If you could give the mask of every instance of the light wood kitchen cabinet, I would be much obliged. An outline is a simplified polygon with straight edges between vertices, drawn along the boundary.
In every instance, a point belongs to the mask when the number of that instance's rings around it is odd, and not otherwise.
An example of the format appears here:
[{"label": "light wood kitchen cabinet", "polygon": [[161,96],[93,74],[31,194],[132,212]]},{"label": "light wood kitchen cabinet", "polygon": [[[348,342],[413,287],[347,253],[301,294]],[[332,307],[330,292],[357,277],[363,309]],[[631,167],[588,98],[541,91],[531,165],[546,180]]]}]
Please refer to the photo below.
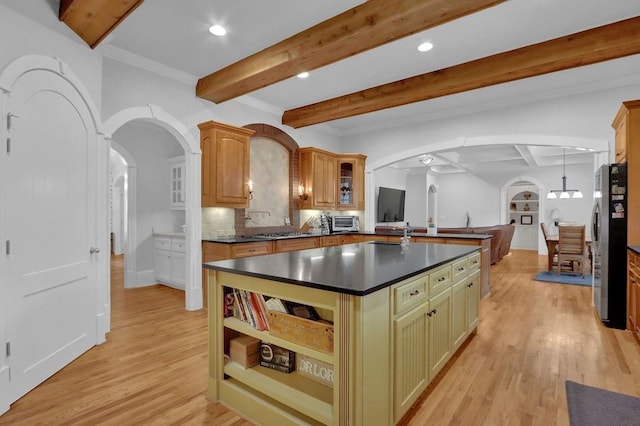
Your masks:
[{"label": "light wood kitchen cabinet", "polygon": [[337,160],[338,182],[337,190],[336,207],[339,210],[364,210],[364,173],[366,156],[359,154],[337,154]]},{"label": "light wood kitchen cabinet", "polygon": [[389,237],[381,235],[371,235],[355,234],[351,234],[353,235],[349,235],[349,240],[348,238],[349,243],[357,243],[373,241],[388,241]]},{"label": "light wood kitchen cabinet", "polygon": [[247,208],[249,201],[249,191],[248,187],[250,168],[250,153],[249,148],[250,138],[254,131],[249,129],[240,128],[213,121],[209,121],[198,125],[200,132],[200,142],[202,153],[202,207],[214,207]]},{"label": "light wood kitchen cabinet", "polygon": [[301,209],[332,209],[336,207],[335,197],[336,195],[336,159],[335,154],[322,150],[314,148],[301,148],[299,151],[299,164],[300,184],[303,186],[306,199],[301,199]]},{"label": "light wood kitchen cabinet", "polygon": [[300,209],[327,209],[348,210],[364,210],[364,175],[366,156],[359,154],[338,154],[311,147],[299,149],[300,183],[304,190],[300,205]]},{"label": "light wood kitchen cabinet", "polygon": [[320,247],[328,247],[341,245],[349,243],[349,235],[329,235],[320,237]]},{"label": "light wood kitchen cabinet", "polygon": [[300,250],[311,249],[320,247],[319,237],[306,237],[304,238],[298,238],[278,240],[275,241],[275,249],[276,253],[280,253],[293,251]]},{"label": "light wood kitchen cabinet", "polygon": [[274,252],[272,241],[265,241],[229,244],[223,243],[209,242],[205,241],[203,244],[203,262],[208,262],[253,256],[270,254]]},{"label": "light wood kitchen cabinet", "polygon": [[[628,166],[627,169],[627,178],[628,182],[627,189],[627,220],[629,224],[640,222],[640,190],[637,185],[631,183],[640,182],[640,100],[629,101],[623,102],[611,126],[616,130],[615,140],[616,142],[616,162],[626,162]],[[640,227],[636,226],[629,226],[627,233],[627,245],[640,245]]]},{"label": "light wood kitchen cabinet", "polygon": [[638,340],[640,340],[640,255],[631,250],[628,250],[628,262],[627,297],[627,330],[633,332]]},{"label": "light wood kitchen cabinet", "polygon": [[627,156],[629,146],[634,139],[640,138],[640,100],[623,102],[611,125],[615,131],[615,163],[628,162]]}]

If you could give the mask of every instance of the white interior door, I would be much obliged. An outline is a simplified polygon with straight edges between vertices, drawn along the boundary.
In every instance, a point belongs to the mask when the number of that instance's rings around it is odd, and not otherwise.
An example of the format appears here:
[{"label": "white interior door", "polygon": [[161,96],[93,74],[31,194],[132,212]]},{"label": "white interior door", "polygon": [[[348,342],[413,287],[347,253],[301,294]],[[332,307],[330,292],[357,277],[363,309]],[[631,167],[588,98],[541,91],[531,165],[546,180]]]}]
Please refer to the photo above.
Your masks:
[{"label": "white interior door", "polygon": [[6,205],[6,227],[10,248],[7,258],[8,274],[8,301],[7,334],[10,350],[8,361],[11,370],[9,390],[10,402],[16,400],[49,377],[96,343],[96,322],[97,300],[95,254],[90,254],[90,247],[96,240],[96,131],[85,103],[71,84],[61,77],[49,71],[35,70],[21,75],[12,88],[8,104],[9,112],[12,116],[10,129],[11,151],[7,155],[5,181]]}]

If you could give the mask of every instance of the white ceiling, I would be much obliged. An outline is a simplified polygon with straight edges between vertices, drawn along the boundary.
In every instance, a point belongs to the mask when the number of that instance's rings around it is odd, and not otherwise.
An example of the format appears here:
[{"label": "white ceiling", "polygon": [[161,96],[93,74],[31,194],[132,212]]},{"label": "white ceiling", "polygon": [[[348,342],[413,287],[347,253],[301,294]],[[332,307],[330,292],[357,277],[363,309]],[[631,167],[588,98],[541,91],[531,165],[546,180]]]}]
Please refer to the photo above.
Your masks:
[{"label": "white ceiling", "polygon": [[[640,2],[635,0],[510,0],[504,3],[415,35],[405,38],[310,72],[312,76],[303,80],[295,77],[245,95],[243,100],[280,114],[286,110],[419,74],[428,72],[635,16],[640,14]],[[243,0],[225,1],[199,0],[147,0],[115,29],[99,47],[107,56],[137,63],[195,84],[196,80],[363,2],[352,0]],[[604,87],[640,82],[640,54],[630,57],[499,85],[317,125],[336,133],[346,135],[383,127],[400,125],[600,89]],[[432,170],[467,171],[496,167],[496,159],[502,159],[500,167],[538,166],[561,163],[557,148],[514,146],[466,149],[440,153],[433,164]],[[57,20],[58,0],[1,1],[3,4],[77,40],[77,36]],[[229,32],[222,38],[212,37],[207,30],[214,22],[224,25]],[[430,52],[419,53],[416,46],[424,41],[431,41],[435,47]],[[575,158],[591,161],[591,154],[575,154]],[[416,161],[408,159],[406,166]],[[471,160],[465,160],[471,151]]]}]

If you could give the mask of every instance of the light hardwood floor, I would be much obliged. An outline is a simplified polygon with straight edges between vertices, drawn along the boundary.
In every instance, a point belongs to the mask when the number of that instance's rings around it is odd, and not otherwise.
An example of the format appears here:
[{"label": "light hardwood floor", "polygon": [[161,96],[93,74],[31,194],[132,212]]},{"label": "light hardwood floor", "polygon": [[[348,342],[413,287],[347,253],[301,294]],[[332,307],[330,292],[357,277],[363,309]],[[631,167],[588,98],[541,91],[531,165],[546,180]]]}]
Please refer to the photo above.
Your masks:
[{"label": "light hardwood floor", "polygon": [[[447,372],[416,411],[409,425],[568,425],[564,381],[570,380],[640,397],[640,347],[627,332],[604,328],[594,315],[590,302],[590,288],[537,282],[531,280],[536,272],[546,267],[547,259],[532,252],[515,250],[491,269],[491,294],[481,301],[481,318],[478,333],[449,367]],[[221,405],[207,401],[205,397],[207,366],[206,311],[185,312],[182,292],[162,286],[126,290],[122,289],[122,263],[116,260],[112,269],[112,329],[105,344],[93,348],[14,404],[9,412],[0,417],[0,425],[85,425],[108,424],[121,425],[174,424],[251,425]]]}]

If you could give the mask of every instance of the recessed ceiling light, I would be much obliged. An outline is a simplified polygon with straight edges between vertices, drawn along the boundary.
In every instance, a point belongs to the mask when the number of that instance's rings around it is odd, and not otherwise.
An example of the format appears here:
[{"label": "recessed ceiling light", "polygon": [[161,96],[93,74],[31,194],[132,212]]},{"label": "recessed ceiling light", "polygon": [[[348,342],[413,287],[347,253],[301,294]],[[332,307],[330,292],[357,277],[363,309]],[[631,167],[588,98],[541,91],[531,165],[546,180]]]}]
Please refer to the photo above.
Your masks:
[{"label": "recessed ceiling light", "polygon": [[309,75],[309,73],[307,72],[302,72],[297,75],[297,77],[303,79],[308,77]]},{"label": "recessed ceiling light", "polygon": [[217,24],[210,27],[209,30],[210,33],[216,36],[224,36],[226,33],[226,29],[220,25],[217,25]]},{"label": "recessed ceiling light", "polygon": [[432,43],[428,42],[424,42],[418,46],[418,50],[421,52],[425,52],[430,50],[434,47]]}]

